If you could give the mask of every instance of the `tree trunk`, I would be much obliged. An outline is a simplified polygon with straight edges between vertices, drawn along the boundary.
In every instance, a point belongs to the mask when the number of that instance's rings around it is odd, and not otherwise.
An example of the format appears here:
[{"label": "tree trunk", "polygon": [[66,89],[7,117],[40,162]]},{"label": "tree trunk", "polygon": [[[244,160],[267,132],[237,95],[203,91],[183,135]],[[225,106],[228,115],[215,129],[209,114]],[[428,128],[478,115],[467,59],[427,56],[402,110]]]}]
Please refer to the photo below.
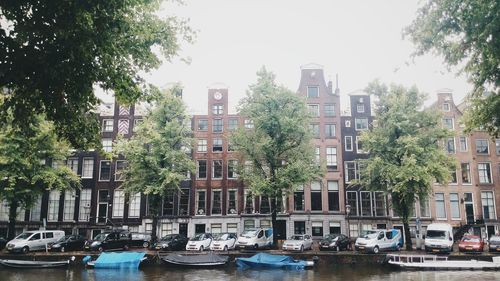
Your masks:
[{"label": "tree trunk", "polygon": [[8,239],[11,240],[15,238],[15,228],[17,213],[17,209],[19,205],[18,201],[16,200],[15,200],[8,202],[9,204],[9,214],[8,233]]},{"label": "tree trunk", "polygon": [[150,195],[149,205],[150,209],[150,214],[152,217],[152,222],[151,239],[152,243],[153,243],[157,242],[158,238],[157,236],[158,222],[159,215],[160,209],[159,207],[161,202],[161,197],[157,195]]},{"label": "tree trunk", "polygon": [[276,234],[277,215],[276,208],[276,197],[273,197],[271,200],[271,207],[272,223],[273,239],[273,243],[272,248],[275,249],[278,247],[278,238]]},{"label": "tree trunk", "polygon": [[413,250],[412,245],[411,235],[409,225],[408,220],[405,220],[403,223],[404,229],[405,241],[406,249],[407,251],[411,251]]}]

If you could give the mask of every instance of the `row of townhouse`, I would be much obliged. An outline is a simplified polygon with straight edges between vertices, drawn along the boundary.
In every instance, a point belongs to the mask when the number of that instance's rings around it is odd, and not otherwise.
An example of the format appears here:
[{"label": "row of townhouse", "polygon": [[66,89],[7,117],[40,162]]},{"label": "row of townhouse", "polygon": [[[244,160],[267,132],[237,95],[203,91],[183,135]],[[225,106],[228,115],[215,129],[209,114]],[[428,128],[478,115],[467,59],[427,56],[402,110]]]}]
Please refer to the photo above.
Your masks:
[{"label": "row of townhouse", "polygon": [[[371,128],[374,119],[371,97],[362,91],[349,94],[349,107],[346,114],[341,114],[339,89],[330,82],[326,83],[322,66],[311,64],[302,67],[298,93],[305,97],[312,118],[310,128],[313,133],[317,162],[325,166],[325,176],[298,189],[292,194],[278,199],[279,207],[276,235],[281,239],[295,233],[306,233],[318,238],[330,233],[344,233],[356,238],[363,230],[394,227],[403,229],[396,213],[392,210],[388,196],[382,192],[364,190],[349,183],[359,176],[358,160],[368,157],[359,140],[360,133]],[[266,196],[253,197],[237,175],[236,167],[241,160],[231,146],[229,139],[231,132],[239,127],[252,128],[252,120],[228,112],[229,93],[227,87],[213,87],[208,90],[207,114],[192,116],[192,131],[197,143],[192,150],[192,157],[196,164],[196,173],[187,175],[180,192],[164,197],[158,234],[180,233],[190,236],[202,232],[229,232],[238,233],[249,227],[271,227],[270,200]],[[415,205],[410,232],[415,236],[417,224],[423,227],[432,222],[439,221],[448,222],[458,229],[464,229],[463,225],[471,226],[470,231],[487,235],[498,231],[499,223],[497,218],[499,197],[495,187],[500,186],[500,141],[493,142],[482,131],[466,135],[459,124],[464,105],[455,105],[450,90],[438,92],[438,101],[432,105],[443,112],[443,125],[455,131],[455,137],[445,141],[444,148],[457,159],[457,167],[452,182],[443,186],[435,184],[431,196]],[[109,227],[127,228],[131,231],[148,232],[152,230],[152,220],[148,213],[147,198],[140,194],[126,195],[120,187],[123,178],[120,172],[126,165],[126,160],[121,158],[110,160],[94,151],[78,152],[65,163],[81,176],[83,189],[73,192],[46,192],[30,210],[19,209],[17,232],[44,227],[63,230],[92,237]],[[113,142],[120,135],[131,137],[135,126],[144,119],[140,108],[106,104],[101,107],[99,118],[102,124],[102,143],[104,151],[111,151]],[[0,206],[0,236],[7,231],[7,206],[4,202]],[[47,165],[59,165],[63,163],[47,163]]]}]

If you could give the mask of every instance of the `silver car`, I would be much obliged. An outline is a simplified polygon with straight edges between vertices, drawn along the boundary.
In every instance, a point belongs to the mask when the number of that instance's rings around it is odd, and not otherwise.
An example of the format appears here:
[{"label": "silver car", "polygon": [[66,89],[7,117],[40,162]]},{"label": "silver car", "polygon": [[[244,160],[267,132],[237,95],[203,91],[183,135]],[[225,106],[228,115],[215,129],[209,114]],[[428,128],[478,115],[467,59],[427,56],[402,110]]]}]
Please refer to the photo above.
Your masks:
[{"label": "silver car", "polygon": [[310,250],[312,249],[313,241],[310,235],[294,235],[289,239],[285,240],[282,247],[283,250],[298,251]]}]

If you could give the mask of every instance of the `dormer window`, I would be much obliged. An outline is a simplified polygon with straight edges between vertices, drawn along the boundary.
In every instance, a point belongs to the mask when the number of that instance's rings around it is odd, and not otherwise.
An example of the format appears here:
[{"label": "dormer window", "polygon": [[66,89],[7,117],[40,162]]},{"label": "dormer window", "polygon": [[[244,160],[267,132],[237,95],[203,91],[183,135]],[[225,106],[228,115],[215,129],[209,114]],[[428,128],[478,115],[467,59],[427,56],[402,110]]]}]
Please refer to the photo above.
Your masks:
[{"label": "dormer window", "polygon": [[317,86],[308,86],[307,89],[307,97],[310,98],[318,98],[319,96],[319,87]]},{"label": "dormer window", "polygon": [[357,104],[357,112],[359,113],[363,113],[365,112],[365,108],[364,104]]},{"label": "dormer window", "polygon": [[442,107],[443,111],[448,112],[450,111],[450,104],[448,103],[443,103]]}]

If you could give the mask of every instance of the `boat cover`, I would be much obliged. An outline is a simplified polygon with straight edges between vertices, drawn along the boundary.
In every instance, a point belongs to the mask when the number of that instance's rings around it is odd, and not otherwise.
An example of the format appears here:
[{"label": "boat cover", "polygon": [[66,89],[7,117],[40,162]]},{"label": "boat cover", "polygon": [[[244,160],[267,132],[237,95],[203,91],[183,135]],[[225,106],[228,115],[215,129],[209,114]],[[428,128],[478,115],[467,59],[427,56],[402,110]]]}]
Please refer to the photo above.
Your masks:
[{"label": "boat cover", "polygon": [[227,263],[229,257],[216,254],[194,255],[188,255],[170,254],[162,258],[164,261],[176,264],[193,265],[219,265]]},{"label": "boat cover", "polygon": [[145,254],[144,252],[111,252],[109,253],[101,253],[100,255],[94,263],[94,268],[124,268],[137,269],[143,258],[144,258]]},{"label": "boat cover", "polygon": [[307,264],[306,261],[298,260],[294,260],[292,257],[283,255],[273,255],[265,253],[259,253],[249,258],[236,258],[236,264],[240,267],[259,267],[282,268],[296,269],[300,270],[305,268]]}]

